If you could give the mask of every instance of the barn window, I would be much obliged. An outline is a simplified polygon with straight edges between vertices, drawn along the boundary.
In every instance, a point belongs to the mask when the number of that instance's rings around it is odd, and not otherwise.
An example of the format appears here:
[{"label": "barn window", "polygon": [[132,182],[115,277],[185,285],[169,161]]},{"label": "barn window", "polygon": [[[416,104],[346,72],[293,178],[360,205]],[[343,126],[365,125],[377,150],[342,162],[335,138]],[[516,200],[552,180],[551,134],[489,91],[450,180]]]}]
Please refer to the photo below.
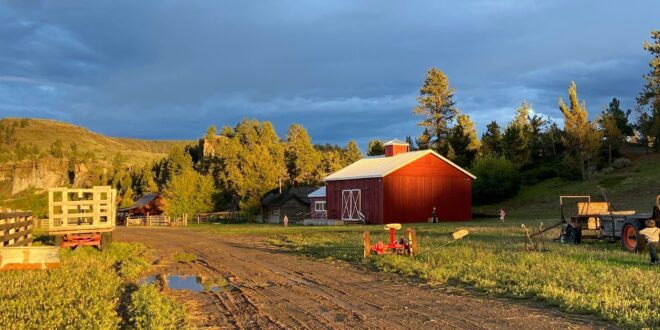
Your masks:
[{"label": "barn window", "polygon": [[326,202],[324,201],[316,201],[315,204],[315,211],[325,211],[326,209]]}]

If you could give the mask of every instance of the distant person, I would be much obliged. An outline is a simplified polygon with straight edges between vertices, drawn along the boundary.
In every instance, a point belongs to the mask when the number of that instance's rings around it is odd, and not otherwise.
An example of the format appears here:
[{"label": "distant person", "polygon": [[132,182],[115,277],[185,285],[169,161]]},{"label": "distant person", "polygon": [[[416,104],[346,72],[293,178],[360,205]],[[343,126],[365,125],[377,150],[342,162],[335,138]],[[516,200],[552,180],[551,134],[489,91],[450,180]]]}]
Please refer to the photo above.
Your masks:
[{"label": "distant person", "polygon": [[434,206],[432,210],[432,223],[437,223],[438,221],[436,207]]},{"label": "distant person", "polygon": [[283,219],[283,223],[284,227],[288,227],[288,217],[286,214]]},{"label": "distant person", "polygon": [[500,211],[500,223],[504,223],[506,214],[504,210],[502,208]]},{"label": "distant person", "polygon": [[657,254],[658,247],[660,244],[660,228],[656,227],[656,222],[652,219],[646,220],[646,228],[639,231],[640,235],[641,235],[647,240],[650,257],[650,264],[660,265],[660,260]]}]

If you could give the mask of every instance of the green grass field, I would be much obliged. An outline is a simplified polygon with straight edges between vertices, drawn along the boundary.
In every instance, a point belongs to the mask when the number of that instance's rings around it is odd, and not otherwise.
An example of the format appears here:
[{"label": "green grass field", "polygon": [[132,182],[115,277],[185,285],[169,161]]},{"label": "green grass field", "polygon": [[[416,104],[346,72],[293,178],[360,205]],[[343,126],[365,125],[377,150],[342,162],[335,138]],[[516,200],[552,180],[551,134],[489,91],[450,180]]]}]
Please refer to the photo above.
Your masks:
[{"label": "green grass field", "polygon": [[102,253],[94,248],[81,248],[74,252],[68,249],[61,250],[61,265],[58,269],[44,271],[40,270],[0,272],[0,329],[180,329],[186,326],[185,312],[182,305],[162,294],[152,285],[136,286],[135,281],[140,273],[150,267],[143,258],[144,246],[137,244],[113,243],[108,251]]},{"label": "green grass field", "polygon": [[499,203],[474,207],[472,212],[481,214],[498,215],[500,209],[505,209],[508,218],[521,220],[538,219],[559,219],[559,195],[591,195],[593,199],[602,202],[603,198],[598,187],[604,187],[608,192],[608,196],[613,205],[620,210],[634,210],[647,213],[652,211],[656,196],[660,194],[660,153],[646,155],[640,154],[636,155],[630,152],[634,164],[630,167],[617,170],[609,174],[596,174],[592,179],[581,181],[566,181],[559,178],[555,178],[543,181],[535,185],[523,186],[518,194],[509,200]]},{"label": "green grass field", "polygon": [[[387,234],[381,226],[303,227],[296,226],[287,228],[270,225],[194,225],[191,230],[202,230],[220,234],[238,235],[245,234],[267,236],[271,243],[296,253],[323,260],[341,260],[380,271],[396,273],[425,280],[434,284],[445,284],[471,287],[490,295],[533,299],[557,306],[566,312],[595,315],[620,326],[631,327],[660,327],[660,306],[657,302],[660,295],[660,268],[648,265],[648,255],[623,252],[618,243],[590,242],[576,246],[564,245],[550,240],[558,235],[558,231],[550,231],[546,236],[547,252],[524,252],[524,236],[519,222],[502,225],[493,221],[475,221],[462,223],[422,224],[412,226],[417,229],[421,253],[415,259],[398,256],[373,257],[368,261],[362,261],[362,234],[364,230],[372,231],[372,243],[378,240],[388,241]],[[451,238],[446,233],[465,227],[472,233],[467,238],[442,247]]]}]

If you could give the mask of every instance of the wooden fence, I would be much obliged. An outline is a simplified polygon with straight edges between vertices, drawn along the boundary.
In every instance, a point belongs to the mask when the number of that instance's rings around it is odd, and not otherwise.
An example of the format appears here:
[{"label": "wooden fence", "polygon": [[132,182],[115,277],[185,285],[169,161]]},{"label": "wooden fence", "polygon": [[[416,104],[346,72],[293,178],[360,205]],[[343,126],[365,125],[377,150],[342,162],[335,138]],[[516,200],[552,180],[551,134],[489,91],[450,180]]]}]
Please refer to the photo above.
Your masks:
[{"label": "wooden fence", "polygon": [[248,218],[240,215],[238,212],[224,211],[219,212],[200,213],[191,220],[197,223],[238,223],[247,222]]},{"label": "wooden fence", "polygon": [[16,211],[8,211],[0,212],[0,247],[13,247],[31,245],[33,238],[32,233],[33,225],[32,212]]},{"label": "wooden fence", "polygon": [[124,219],[124,225],[127,226],[186,226],[188,223],[188,219],[187,214],[180,218],[176,218],[172,219],[169,215],[156,215],[158,216],[149,215],[150,216],[128,217]]}]

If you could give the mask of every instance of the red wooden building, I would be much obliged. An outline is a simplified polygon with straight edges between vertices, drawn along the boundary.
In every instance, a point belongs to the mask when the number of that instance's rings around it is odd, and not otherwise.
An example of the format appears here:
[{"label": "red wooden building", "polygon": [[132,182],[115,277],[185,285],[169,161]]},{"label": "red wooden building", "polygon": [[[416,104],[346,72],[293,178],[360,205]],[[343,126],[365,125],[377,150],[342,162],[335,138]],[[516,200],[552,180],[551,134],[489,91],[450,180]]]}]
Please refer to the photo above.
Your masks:
[{"label": "red wooden building", "polygon": [[408,143],[394,140],[385,144],[385,156],[362,159],[326,177],[326,209],[328,219],[339,219],[349,221],[364,220],[370,224],[427,222],[432,216],[432,211],[435,206],[439,221],[459,221],[472,219],[472,182],[476,177],[442,156],[430,150],[408,152]]}]

